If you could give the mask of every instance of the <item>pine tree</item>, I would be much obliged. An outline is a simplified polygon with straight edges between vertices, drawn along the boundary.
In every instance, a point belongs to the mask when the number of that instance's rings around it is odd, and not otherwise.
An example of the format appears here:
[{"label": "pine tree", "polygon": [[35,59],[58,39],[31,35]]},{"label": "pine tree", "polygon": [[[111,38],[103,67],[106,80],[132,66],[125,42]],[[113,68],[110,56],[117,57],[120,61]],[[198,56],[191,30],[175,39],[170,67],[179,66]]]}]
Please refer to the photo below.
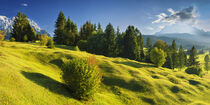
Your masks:
[{"label": "pine tree", "polygon": [[98,25],[97,34],[103,34],[103,29],[101,28],[101,24],[99,22]]},{"label": "pine tree", "polygon": [[196,60],[198,59],[197,56],[197,51],[195,47],[193,46],[190,51],[190,55],[188,61],[189,65],[188,63],[188,66],[199,66],[199,62]]},{"label": "pine tree", "polygon": [[177,48],[175,40],[172,41],[171,51],[172,55],[171,53],[172,61],[172,69],[176,68],[178,65],[178,59]]},{"label": "pine tree", "polygon": [[151,62],[150,57],[150,52],[152,48],[152,45],[150,37],[148,37],[146,43],[147,52],[146,55],[146,62]]},{"label": "pine tree", "polygon": [[179,49],[178,56],[178,66],[180,69],[184,67],[185,63],[185,53],[183,48],[181,44]]},{"label": "pine tree", "polygon": [[172,62],[172,58],[170,53],[168,53],[166,59],[166,63],[165,61],[164,67],[166,67],[172,69],[172,65],[173,67]]},{"label": "pine tree", "polygon": [[94,26],[90,23],[92,22],[87,21],[83,26],[82,28],[81,26],[80,32],[80,36],[82,40],[87,40],[91,35],[92,37],[94,30]]},{"label": "pine tree", "polygon": [[35,42],[36,40],[36,33],[33,27],[31,27],[28,23],[27,29],[28,33],[27,31],[28,42],[29,41]]},{"label": "pine tree", "polygon": [[135,31],[133,26],[128,26],[127,31],[126,29],[126,33],[124,37],[124,41],[123,46],[124,46],[123,51],[123,57],[131,59],[136,60],[140,52],[138,51],[138,47],[136,35]]},{"label": "pine tree", "polygon": [[206,55],[204,59],[205,63],[205,69],[207,72],[208,74],[209,68],[209,55]]},{"label": "pine tree", "polygon": [[115,56],[116,52],[116,44],[115,39],[116,35],[115,37],[115,32],[113,27],[111,23],[109,23],[106,28],[105,31],[105,37],[104,35],[105,39],[105,44],[104,42],[105,46],[105,52],[106,50],[105,55],[108,56]]},{"label": "pine tree", "polygon": [[20,12],[19,12],[15,18],[13,26],[12,35],[12,37],[16,39],[16,41],[21,41],[19,42],[28,41],[28,38],[27,39],[26,41],[26,36],[28,37],[29,31],[28,30],[28,26],[30,26],[29,24],[29,20],[28,20],[26,15]]},{"label": "pine tree", "polygon": [[63,44],[64,34],[65,29],[64,31],[66,21],[65,18],[64,13],[61,11],[58,16],[55,27],[56,27],[55,31],[54,32],[54,38],[53,38],[56,43],[59,44]]}]

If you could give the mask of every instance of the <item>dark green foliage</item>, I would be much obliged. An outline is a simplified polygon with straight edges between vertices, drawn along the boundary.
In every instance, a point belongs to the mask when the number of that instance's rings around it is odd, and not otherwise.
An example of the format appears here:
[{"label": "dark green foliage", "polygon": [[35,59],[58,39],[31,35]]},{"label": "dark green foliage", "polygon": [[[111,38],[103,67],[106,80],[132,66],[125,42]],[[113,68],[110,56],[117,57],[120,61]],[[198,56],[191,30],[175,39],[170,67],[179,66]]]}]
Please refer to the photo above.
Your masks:
[{"label": "dark green foliage", "polygon": [[161,49],[157,49],[159,48],[155,47],[151,50],[150,55],[151,59],[150,57],[151,61],[156,65],[154,66],[160,67],[164,64],[166,60],[165,57],[167,56],[163,50]]},{"label": "dark green foliage", "polygon": [[101,26],[99,22],[98,25],[97,34],[103,34],[103,28],[102,30]]},{"label": "dark green foliage", "polygon": [[55,48],[52,38],[49,38],[47,43],[47,47],[52,49]]},{"label": "dark green foliage", "polygon": [[31,41],[35,41],[36,39],[36,33],[32,27],[30,26],[29,21],[26,15],[20,12],[19,12],[16,17],[14,21],[12,33],[12,38],[13,36],[16,40],[17,41],[23,42],[24,40],[24,42]]},{"label": "dark green foliage", "polygon": [[53,38],[55,42],[55,43],[59,44],[63,44],[63,41],[64,37],[63,39],[65,25],[66,23],[65,17],[63,12],[61,11],[59,14],[59,15],[56,21],[55,28],[56,28],[54,32],[54,38]]},{"label": "dark green foliage", "polygon": [[115,38],[116,38],[114,29],[111,23],[109,23],[106,28],[105,30],[104,41],[104,52],[105,50],[104,55],[107,56],[115,56],[116,54],[116,45]]},{"label": "dark green foliage", "polygon": [[124,44],[123,42],[124,49],[123,47],[123,57],[128,58],[133,60],[137,60],[138,58],[140,53],[138,49],[137,38],[137,36],[134,29],[134,26],[128,26],[127,31],[126,29],[126,33],[123,39]]},{"label": "dark green foliage", "polygon": [[144,41],[142,35],[138,29],[137,28],[135,29],[137,37],[138,49],[140,53],[139,58],[140,61],[143,61],[145,56],[144,53],[144,49],[143,51],[144,45]]},{"label": "dark green foliage", "polygon": [[88,48],[87,46],[87,51],[90,53],[101,55],[106,55],[104,54],[108,51],[104,51],[106,50],[105,47],[105,34],[96,34],[98,35],[94,35],[88,38],[87,44]]},{"label": "dark green foliage", "polygon": [[172,58],[170,54],[168,53],[167,55],[165,64],[162,66],[172,69],[172,65],[173,67],[172,62]]},{"label": "dark green foliage", "polygon": [[65,45],[75,46],[77,43],[79,36],[78,32],[77,25],[73,23],[70,19],[70,18],[69,16],[64,29],[63,39],[64,37],[63,42]]},{"label": "dark green foliage", "polygon": [[179,49],[178,56],[178,66],[180,69],[184,67],[185,65],[185,53],[183,48],[181,44]]},{"label": "dark green foliage", "polygon": [[80,40],[77,44],[80,50],[83,51],[87,51],[87,40]]},{"label": "dark green foliage", "polygon": [[151,62],[150,57],[150,52],[152,49],[152,43],[150,37],[148,37],[146,43],[146,47],[147,49],[145,61],[147,62]]},{"label": "dark green foliage", "polygon": [[87,21],[80,30],[80,34],[81,40],[86,40],[91,36],[92,36],[94,32],[94,28],[93,24],[90,23],[92,22]]},{"label": "dark green foliage", "polygon": [[168,48],[167,44],[166,43],[166,42],[161,41],[163,40],[158,40],[154,43],[153,47],[158,47],[156,48],[161,49],[165,51],[166,52]]},{"label": "dark green foliage", "polygon": [[199,76],[201,76],[202,70],[200,67],[195,66],[192,66],[188,67],[185,71],[186,73],[191,74],[195,74]]},{"label": "dark green foliage", "polygon": [[176,43],[174,39],[172,42],[171,49],[172,50],[168,52],[171,52],[172,64],[172,69],[176,68],[178,65],[178,57]]},{"label": "dark green foliage", "polygon": [[190,51],[190,53],[188,61],[188,66],[198,66],[199,64],[200,63],[196,60],[198,59],[197,55],[197,51],[195,47],[193,46]]},{"label": "dark green foliage", "polygon": [[75,98],[85,100],[89,100],[96,92],[99,87],[101,80],[101,76],[98,70],[97,69],[96,65],[92,64],[96,61],[91,60],[93,59],[91,58],[87,59],[73,59],[67,62],[66,62],[62,65],[62,69],[63,73],[62,74],[62,78],[64,82],[72,93],[72,94]]},{"label": "dark green foliage", "polygon": [[123,54],[124,45],[123,42],[124,44],[124,39],[125,33],[120,34],[119,29],[118,29],[117,33],[116,44],[117,48],[117,52],[116,52],[118,56],[121,56],[122,58]]},{"label": "dark green foliage", "polygon": [[209,55],[206,55],[204,59],[205,63],[205,69],[208,73],[209,67]]}]

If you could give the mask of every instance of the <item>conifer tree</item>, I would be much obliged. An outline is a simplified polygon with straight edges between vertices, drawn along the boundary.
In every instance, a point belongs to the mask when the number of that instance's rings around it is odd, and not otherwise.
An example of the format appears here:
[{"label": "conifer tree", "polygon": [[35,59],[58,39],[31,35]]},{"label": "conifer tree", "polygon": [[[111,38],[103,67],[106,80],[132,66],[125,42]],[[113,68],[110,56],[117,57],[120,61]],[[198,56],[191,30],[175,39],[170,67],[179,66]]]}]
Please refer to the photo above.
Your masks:
[{"label": "conifer tree", "polygon": [[29,24],[29,20],[28,20],[26,15],[20,12],[19,12],[15,18],[13,26],[12,35],[13,39],[14,37],[16,41],[21,41],[19,42],[28,41],[28,37],[27,39],[29,32],[28,34],[29,30],[28,32],[29,28],[27,27],[31,26]]},{"label": "conifer tree", "polygon": [[27,29],[27,33],[28,41],[30,41],[35,42],[36,40],[36,32],[33,27],[31,27],[28,23]]},{"label": "conifer tree", "polygon": [[104,42],[105,46],[105,52],[106,50],[105,55],[108,56],[115,56],[116,50],[116,44],[115,39],[116,35],[115,37],[115,32],[113,27],[111,23],[109,23],[106,28],[105,31],[105,37],[104,35],[105,39],[105,44]]},{"label": "conifer tree", "polygon": [[136,35],[135,31],[133,26],[128,26],[127,31],[126,29],[126,33],[123,39],[124,39],[123,47],[124,45],[123,52],[123,57],[131,59],[136,60],[140,52],[138,51],[138,47]]},{"label": "conifer tree", "polygon": [[147,52],[146,55],[146,62],[151,62],[150,57],[150,52],[152,48],[152,45],[150,37],[148,37],[146,43]]},{"label": "conifer tree", "polygon": [[184,67],[185,63],[185,53],[183,48],[181,44],[179,49],[178,56],[178,66],[180,69]]},{"label": "conifer tree", "polygon": [[94,26],[90,23],[92,22],[87,21],[81,28],[80,31],[80,36],[82,40],[87,40],[91,35],[92,37],[94,30]]},{"label": "conifer tree", "polygon": [[208,74],[209,66],[209,55],[206,55],[204,59],[205,63],[205,69],[207,72]]},{"label": "conifer tree", "polygon": [[63,44],[64,34],[64,30],[66,22],[65,17],[63,12],[61,11],[58,16],[55,26],[56,30],[55,28],[54,34],[54,38],[53,38],[55,42],[55,43],[59,44]]},{"label": "conifer tree", "polygon": [[195,47],[193,46],[190,51],[190,55],[188,61],[189,65],[188,63],[188,66],[199,66],[199,62],[196,60],[198,59],[197,56],[197,51]]},{"label": "conifer tree", "polygon": [[103,34],[103,28],[102,30],[101,25],[102,24],[98,23],[97,34]]},{"label": "conifer tree", "polygon": [[172,61],[172,69],[176,68],[178,65],[178,59],[177,48],[175,40],[173,40],[172,43],[171,47],[171,51],[172,55],[171,53]]}]

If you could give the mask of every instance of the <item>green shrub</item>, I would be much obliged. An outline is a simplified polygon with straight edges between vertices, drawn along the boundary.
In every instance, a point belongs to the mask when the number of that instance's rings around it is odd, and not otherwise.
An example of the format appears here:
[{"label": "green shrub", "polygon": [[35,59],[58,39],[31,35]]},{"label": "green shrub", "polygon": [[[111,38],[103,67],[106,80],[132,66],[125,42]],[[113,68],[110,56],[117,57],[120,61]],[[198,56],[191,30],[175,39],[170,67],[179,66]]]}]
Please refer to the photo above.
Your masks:
[{"label": "green shrub", "polygon": [[156,65],[154,66],[160,67],[165,63],[166,59],[165,59],[167,55],[166,54],[162,49],[157,49],[159,48],[155,47],[151,50],[150,55],[150,57],[151,61]]},{"label": "green shrub", "polygon": [[49,39],[48,35],[40,35],[40,42],[41,46],[46,46],[46,44],[47,44]]},{"label": "green shrub", "polygon": [[73,59],[64,63],[62,66],[62,72],[63,70],[62,77],[62,78],[64,82],[72,93],[73,97],[78,98],[76,99],[87,100],[91,98],[93,98],[92,97],[99,87],[101,80],[101,76],[98,70],[97,69],[95,58],[84,59],[80,59],[76,58],[78,59]]},{"label": "green shrub", "polygon": [[13,37],[11,37],[10,40],[11,42],[15,42],[15,38]]},{"label": "green shrub", "polygon": [[80,50],[83,51],[87,51],[87,40],[80,40],[77,44]]},{"label": "green shrub", "polygon": [[79,47],[77,46],[76,46],[72,49],[75,51],[80,51]]},{"label": "green shrub", "polygon": [[52,38],[49,38],[47,45],[48,48],[54,48],[56,46],[54,46]]},{"label": "green shrub", "polygon": [[200,67],[192,66],[190,67],[188,67],[185,71],[186,73],[191,74],[195,74],[199,76],[201,76],[202,70]]}]

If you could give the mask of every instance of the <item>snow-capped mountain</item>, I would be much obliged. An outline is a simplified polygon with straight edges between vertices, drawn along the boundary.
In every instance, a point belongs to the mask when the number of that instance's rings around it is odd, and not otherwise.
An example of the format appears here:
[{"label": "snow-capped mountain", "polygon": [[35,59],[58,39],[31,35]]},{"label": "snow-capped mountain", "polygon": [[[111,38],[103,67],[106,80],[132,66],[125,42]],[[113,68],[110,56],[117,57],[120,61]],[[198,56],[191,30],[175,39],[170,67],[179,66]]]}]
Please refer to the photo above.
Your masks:
[{"label": "snow-capped mountain", "polygon": [[[13,25],[15,17],[9,18],[5,16],[1,16],[0,14],[0,30],[3,30],[7,32],[8,34],[12,32]],[[35,30],[37,33],[42,34],[48,34],[49,36],[49,33],[48,33],[44,30],[41,29],[36,22],[30,19],[28,19],[30,24]]]}]

